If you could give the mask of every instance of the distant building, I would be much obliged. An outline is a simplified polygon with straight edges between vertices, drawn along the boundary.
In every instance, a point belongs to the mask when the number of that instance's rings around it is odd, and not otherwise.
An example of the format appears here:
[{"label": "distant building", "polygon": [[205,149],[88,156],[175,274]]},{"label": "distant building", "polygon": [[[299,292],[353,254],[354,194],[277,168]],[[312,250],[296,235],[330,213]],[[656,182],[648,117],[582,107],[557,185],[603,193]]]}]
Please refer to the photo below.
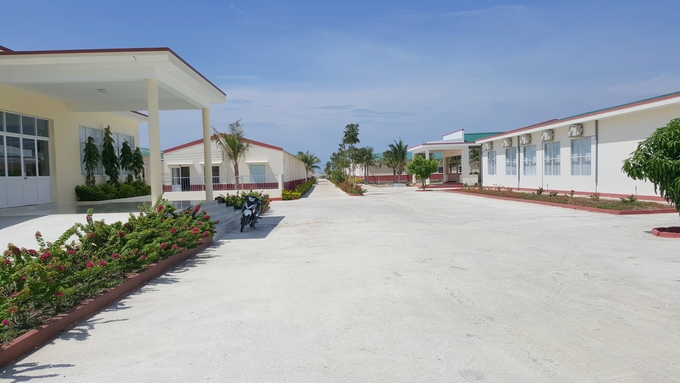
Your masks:
[{"label": "distant building", "polygon": [[498,185],[531,192],[541,187],[546,191],[583,194],[599,193],[604,196],[623,197],[633,194],[642,199],[660,200],[651,183],[631,179],[621,171],[622,163],[636,149],[639,142],[652,134],[657,128],[665,126],[672,119],[680,117],[680,92],[678,92],[560,119],[556,119],[478,139],[477,143],[483,148],[482,173],[484,186]]},{"label": "distant building", "polygon": [[[239,162],[239,190],[252,190],[266,191],[273,197],[280,197],[283,189],[291,190],[301,183],[305,182],[305,166],[297,157],[276,146],[252,140],[245,140],[252,145],[246,159]],[[163,165],[163,192],[199,191],[204,190],[205,172],[204,163],[203,140],[197,140],[164,150]],[[212,183],[216,194],[223,193],[236,190],[236,180],[232,162],[222,158],[222,154],[214,140],[211,142],[212,164]]]}]

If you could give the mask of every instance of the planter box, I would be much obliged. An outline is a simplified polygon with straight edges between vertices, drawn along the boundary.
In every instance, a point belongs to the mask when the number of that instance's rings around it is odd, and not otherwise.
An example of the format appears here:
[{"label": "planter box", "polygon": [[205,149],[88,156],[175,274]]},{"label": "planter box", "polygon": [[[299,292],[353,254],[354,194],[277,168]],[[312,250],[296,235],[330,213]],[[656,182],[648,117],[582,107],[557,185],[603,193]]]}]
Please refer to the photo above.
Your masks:
[{"label": "planter box", "polygon": [[55,337],[75,323],[84,319],[91,315],[96,313],[138,288],[142,286],[152,279],[164,274],[167,270],[208,247],[212,242],[212,238],[203,239],[200,246],[171,256],[154,264],[149,265],[147,269],[128,277],[119,285],[106,290],[95,297],[89,299],[67,312],[59,314],[42,325],[29,331],[0,347],[0,366],[4,366],[10,362],[28,353]]}]

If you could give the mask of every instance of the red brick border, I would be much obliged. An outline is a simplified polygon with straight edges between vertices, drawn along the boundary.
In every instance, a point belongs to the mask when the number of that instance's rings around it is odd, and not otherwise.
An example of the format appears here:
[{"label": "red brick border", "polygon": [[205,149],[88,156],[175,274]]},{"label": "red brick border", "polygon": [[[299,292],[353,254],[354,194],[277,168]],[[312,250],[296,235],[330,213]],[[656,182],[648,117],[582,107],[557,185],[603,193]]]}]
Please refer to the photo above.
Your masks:
[{"label": "red brick border", "polygon": [[668,238],[680,238],[680,227],[675,226],[673,227],[665,227],[655,228],[652,230],[652,234],[656,236]]},{"label": "red brick border", "polygon": [[152,279],[161,275],[169,269],[208,247],[212,242],[212,238],[207,238],[199,247],[176,254],[149,266],[146,270],[128,277],[119,285],[106,290],[97,296],[89,299],[67,312],[59,314],[45,323],[5,344],[0,347],[0,367],[5,365],[21,357],[55,337],[75,323],[86,318],[91,315],[96,313],[138,288],[142,286]]},{"label": "red brick border", "polygon": [[504,197],[473,193],[469,193],[462,190],[445,190],[448,192],[458,193],[462,194],[482,197],[503,200],[544,205],[592,212],[616,215],[626,215],[649,214],[675,213],[678,212],[675,208],[661,209],[650,209],[628,210],[614,210],[597,208],[564,204],[551,202],[530,200],[515,198]]}]

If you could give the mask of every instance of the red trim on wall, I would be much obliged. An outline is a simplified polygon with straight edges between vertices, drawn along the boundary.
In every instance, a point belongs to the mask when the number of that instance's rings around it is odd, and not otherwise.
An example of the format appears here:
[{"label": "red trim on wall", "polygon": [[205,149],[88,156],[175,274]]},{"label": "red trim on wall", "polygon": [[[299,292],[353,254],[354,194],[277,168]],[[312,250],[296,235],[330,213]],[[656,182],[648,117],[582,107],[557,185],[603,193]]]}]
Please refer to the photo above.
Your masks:
[{"label": "red trim on wall", "polygon": [[305,179],[297,179],[299,180],[288,181],[284,182],[284,189],[287,190],[293,190],[299,185],[304,183],[305,181]]}]

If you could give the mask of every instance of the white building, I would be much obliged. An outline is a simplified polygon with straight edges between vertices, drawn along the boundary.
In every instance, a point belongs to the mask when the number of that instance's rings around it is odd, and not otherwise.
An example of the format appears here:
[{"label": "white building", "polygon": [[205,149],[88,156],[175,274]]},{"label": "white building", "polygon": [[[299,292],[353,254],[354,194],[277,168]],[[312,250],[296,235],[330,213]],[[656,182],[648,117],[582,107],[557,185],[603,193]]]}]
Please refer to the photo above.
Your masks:
[{"label": "white building", "polygon": [[[153,199],[162,193],[159,110],[201,110],[204,139],[210,139],[209,107],[213,103],[224,103],[227,96],[169,48],[106,49],[47,51],[14,51],[0,46],[0,208],[52,203],[71,204],[76,201],[74,187],[86,183],[82,165],[82,146],[89,135],[101,144],[103,129],[110,125],[117,147],[127,140],[134,147],[139,141],[139,122],[148,122],[150,143],[150,172],[146,174],[150,181]],[[207,198],[212,199],[211,185],[206,191]],[[148,116],[133,111],[137,110],[147,110]]]},{"label": "white building", "polygon": [[[251,146],[244,161],[239,162],[239,190],[255,190],[264,191],[275,198],[280,197],[283,189],[291,190],[301,183],[305,182],[306,173],[304,164],[298,158],[279,147],[252,140],[246,139]],[[163,151],[163,192],[177,192],[200,191],[204,190],[205,173],[203,140],[201,139],[167,149]],[[224,159],[216,143],[211,139],[212,179],[213,188],[218,195],[222,191],[226,192],[236,190],[235,176],[232,161]]]},{"label": "white building", "polygon": [[621,170],[623,161],[636,149],[639,142],[652,134],[657,128],[665,126],[671,119],[680,117],[680,92],[678,92],[570,117],[548,121],[477,140],[483,149],[482,164],[483,186],[488,187],[496,185],[524,191],[534,191],[540,187],[546,191],[556,191],[562,194],[574,190],[576,194],[588,195],[598,193],[603,196],[624,197],[633,194],[641,199],[660,200],[651,183],[631,179]]},{"label": "white building", "polygon": [[[455,182],[472,185],[478,183],[478,170],[479,164],[470,164],[470,151],[475,149],[480,150],[479,146],[476,142],[478,139],[497,134],[496,132],[490,133],[470,133],[466,134],[462,128],[458,130],[444,135],[442,140],[426,142],[409,148],[408,151],[413,155],[422,154],[427,158],[440,159],[440,168],[438,173],[434,174],[427,180],[428,184],[432,180],[442,180],[444,183],[449,182]],[[460,156],[461,159],[459,168],[448,170],[448,159],[455,156]],[[412,180],[415,184],[415,175]]]}]

